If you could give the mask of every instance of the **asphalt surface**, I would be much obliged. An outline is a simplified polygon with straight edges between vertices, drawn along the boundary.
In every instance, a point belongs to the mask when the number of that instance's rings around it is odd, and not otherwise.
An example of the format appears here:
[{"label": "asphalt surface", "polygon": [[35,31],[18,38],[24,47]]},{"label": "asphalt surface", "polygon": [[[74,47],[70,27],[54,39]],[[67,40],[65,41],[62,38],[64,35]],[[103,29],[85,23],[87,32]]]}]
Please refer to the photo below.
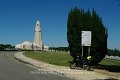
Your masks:
[{"label": "asphalt surface", "polygon": [[13,57],[13,54],[17,52],[8,51],[10,52],[6,51],[0,51],[0,80],[73,80],[71,79],[66,77],[61,74],[54,73],[46,71],[42,71],[42,69],[39,69],[27,64],[20,62]]}]

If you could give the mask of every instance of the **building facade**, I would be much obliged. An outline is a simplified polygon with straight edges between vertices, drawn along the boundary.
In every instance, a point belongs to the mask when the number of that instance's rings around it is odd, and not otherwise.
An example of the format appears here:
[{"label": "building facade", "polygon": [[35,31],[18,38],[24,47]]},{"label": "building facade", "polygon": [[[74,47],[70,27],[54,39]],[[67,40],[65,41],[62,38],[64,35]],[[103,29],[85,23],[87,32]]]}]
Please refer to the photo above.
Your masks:
[{"label": "building facade", "polygon": [[29,50],[39,50],[48,51],[49,47],[45,45],[42,41],[42,38],[41,31],[42,33],[40,24],[39,20],[37,20],[35,28],[35,33],[33,34],[35,34],[34,38],[34,42],[32,43],[28,41],[26,41],[21,44],[17,44],[15,47],[16,49]]}]

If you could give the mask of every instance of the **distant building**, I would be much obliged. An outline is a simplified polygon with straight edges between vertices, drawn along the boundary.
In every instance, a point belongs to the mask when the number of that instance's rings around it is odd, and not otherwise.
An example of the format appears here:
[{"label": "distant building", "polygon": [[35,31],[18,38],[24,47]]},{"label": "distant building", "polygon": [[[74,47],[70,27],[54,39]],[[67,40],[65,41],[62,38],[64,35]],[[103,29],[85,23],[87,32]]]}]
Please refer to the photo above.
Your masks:
[{"label": "distant building", "polygon": [[109,59],[113,60],[120,61],[120,57],[118,56],[107,56],[106,54],[105,59]]},{"label": "distant building", "polygon": [[26,41],[21,44],[17,44],[15,47],[16,49],[29,50],[39,50],[48,51],[49,47],[44,44],[43,44],[42,40],[41,36],[42,38],[41,33],[41,29],[39,20],[37,20],[35,30],[35,35],[34,42],[32,43],[28,41]]}]

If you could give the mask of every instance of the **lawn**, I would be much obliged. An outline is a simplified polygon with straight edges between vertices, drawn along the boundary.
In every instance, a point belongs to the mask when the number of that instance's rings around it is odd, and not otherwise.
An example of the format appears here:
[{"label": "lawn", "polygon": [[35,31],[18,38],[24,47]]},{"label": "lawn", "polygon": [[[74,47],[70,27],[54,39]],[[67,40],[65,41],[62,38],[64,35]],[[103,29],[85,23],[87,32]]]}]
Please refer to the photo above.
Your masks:
[{"label": "lawn", "polygon": [[63,66],[67,66],[70,64],[68,62],[73,60],[73,59],[68,52],[49,52],[35,51],[27,51],[29,52],[25,52],[24,55],[25,55],[32,58],[45,62],[56,65]]},{"label": "lawn", "polygon": [[120,66],[120,62],[118,61],[116,61],[108,59],[103,59],[99,64],[108,66],[112,65],[116,66]]},{"label": "lawn", "polygon": [[97,68],[102,69],[103,69],[107,70],[111,72],[120,72],[120,61],[116,61],[108,59],[104,59],[99,63],[99,67]]},{"label": "lawn", "polygon": [[[27,51],[29,52],[25,52],[24,55],[25,55],[32,58],[42,61],[48,63],[60,66],[67,66],[70,64],[68,62],[73,60],[73,59],[68,52],[49,52],[35,51]],[[99,64],[98,68],[105,69],[111,71],[120,72],[120,62],[111,60],[103,59]]]}]

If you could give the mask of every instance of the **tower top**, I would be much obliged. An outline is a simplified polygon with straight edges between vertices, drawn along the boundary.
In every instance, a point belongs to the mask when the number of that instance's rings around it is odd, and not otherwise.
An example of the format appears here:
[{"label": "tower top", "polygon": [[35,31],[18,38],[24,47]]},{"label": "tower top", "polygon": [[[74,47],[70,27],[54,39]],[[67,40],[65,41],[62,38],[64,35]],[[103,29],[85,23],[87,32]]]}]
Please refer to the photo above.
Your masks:
[{"label": "tower top", "polygon": [[36,26],[40,26],[40,21],[38,20],[37,19]]},{"label": "tower top", "polygon": [[37,20],[36,24],[35,31],[39,31],[37,32],[41,31],[40,24],[39,20]]}]

